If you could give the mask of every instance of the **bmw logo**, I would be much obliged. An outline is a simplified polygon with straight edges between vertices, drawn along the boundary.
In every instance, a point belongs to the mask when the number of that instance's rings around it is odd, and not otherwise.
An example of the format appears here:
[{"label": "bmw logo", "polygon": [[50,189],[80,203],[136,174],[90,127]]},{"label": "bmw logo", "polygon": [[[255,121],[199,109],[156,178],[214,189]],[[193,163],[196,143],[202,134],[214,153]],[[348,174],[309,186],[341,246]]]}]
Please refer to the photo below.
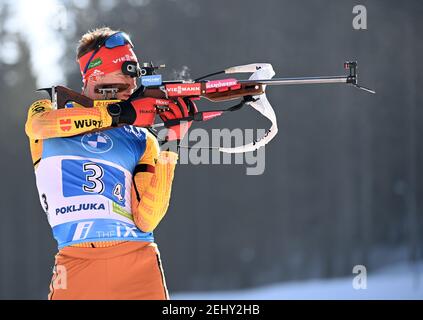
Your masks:
[{"label": "bmw logo", "polygon": [[82,136],[81,141],[82,146],[88,151],[92,153],[104,153],[110,150],[113,146],[113,142],[111,138],[109,136],[102,132],[97,132],[93,133],[88,133]]}]

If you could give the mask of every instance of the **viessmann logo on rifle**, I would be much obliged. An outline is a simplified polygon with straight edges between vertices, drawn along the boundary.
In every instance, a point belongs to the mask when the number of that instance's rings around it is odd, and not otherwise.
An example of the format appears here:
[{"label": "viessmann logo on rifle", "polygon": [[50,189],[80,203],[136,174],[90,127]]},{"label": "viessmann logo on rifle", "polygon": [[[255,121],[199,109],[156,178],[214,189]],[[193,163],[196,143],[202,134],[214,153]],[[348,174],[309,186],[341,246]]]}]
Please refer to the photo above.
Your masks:
[{"label": "viessmann logo on rifle", "polygon": [[168,96],[192,95],[200,95],[201,93],[201,84],[197,83],[190,83],[186,84],[169,84],[165,85]]}]

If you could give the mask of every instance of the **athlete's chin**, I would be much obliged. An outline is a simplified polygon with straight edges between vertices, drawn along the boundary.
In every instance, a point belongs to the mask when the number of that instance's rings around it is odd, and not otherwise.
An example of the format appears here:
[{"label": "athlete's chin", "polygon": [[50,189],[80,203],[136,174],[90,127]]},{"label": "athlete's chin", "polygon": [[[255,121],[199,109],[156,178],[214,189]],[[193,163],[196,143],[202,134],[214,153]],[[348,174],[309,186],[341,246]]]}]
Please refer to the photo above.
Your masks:
[{"label": "athlete's chin", "polygon": [[127,100],[130,96],[130,94],[128,93],[124,93],[126,94],[120,94],[117,96],[119,100]]}]

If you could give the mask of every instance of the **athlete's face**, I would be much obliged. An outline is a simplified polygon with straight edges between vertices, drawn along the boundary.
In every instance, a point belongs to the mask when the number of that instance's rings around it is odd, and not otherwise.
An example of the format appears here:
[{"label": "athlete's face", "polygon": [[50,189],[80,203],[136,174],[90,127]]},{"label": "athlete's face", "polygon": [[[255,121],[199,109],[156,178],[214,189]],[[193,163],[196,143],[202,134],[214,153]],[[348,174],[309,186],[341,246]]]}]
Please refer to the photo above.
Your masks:
[{"label": "athlete's face", "polygon": [[85,88],[83,94],[90,98],[95,100],[104,99],[104,96],[96,91],[96,88],[100,87],[103,85],[107,85],[107,87],[113,87],[114,83],[122,87],[127,87],[127,88],[118,92],[115,98],[121,100],[126,100],[133,92],[136,88],[136,78],[133,78],[128,75],[124,75],[121,71],[115,71],[110,73],[109,73],[102,76],[98,76],[94,79],[89,79]]}]

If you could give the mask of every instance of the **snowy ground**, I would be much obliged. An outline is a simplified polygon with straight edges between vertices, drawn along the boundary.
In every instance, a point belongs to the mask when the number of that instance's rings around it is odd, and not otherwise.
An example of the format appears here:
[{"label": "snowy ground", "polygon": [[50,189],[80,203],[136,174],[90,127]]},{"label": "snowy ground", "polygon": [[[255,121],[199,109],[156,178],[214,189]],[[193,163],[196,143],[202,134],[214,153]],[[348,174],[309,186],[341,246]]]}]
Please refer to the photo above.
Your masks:
[{"label": "snowy ground", "polygon": [[325,280],[320,279],[300,282],[291,282],[271,285],[263,287],[245,290],[233,291],[209,292],[192,292],[171,294],[171,299],[176,300],[215,300],[219,299],[226,300],[272,300],[295,299],[405,299],[423,299],[423,262],[414,265],[405,263],[391,266],[371,273],[367,272],[367,289],[355,290],[352,284],[355,273],[351,277]]}]

